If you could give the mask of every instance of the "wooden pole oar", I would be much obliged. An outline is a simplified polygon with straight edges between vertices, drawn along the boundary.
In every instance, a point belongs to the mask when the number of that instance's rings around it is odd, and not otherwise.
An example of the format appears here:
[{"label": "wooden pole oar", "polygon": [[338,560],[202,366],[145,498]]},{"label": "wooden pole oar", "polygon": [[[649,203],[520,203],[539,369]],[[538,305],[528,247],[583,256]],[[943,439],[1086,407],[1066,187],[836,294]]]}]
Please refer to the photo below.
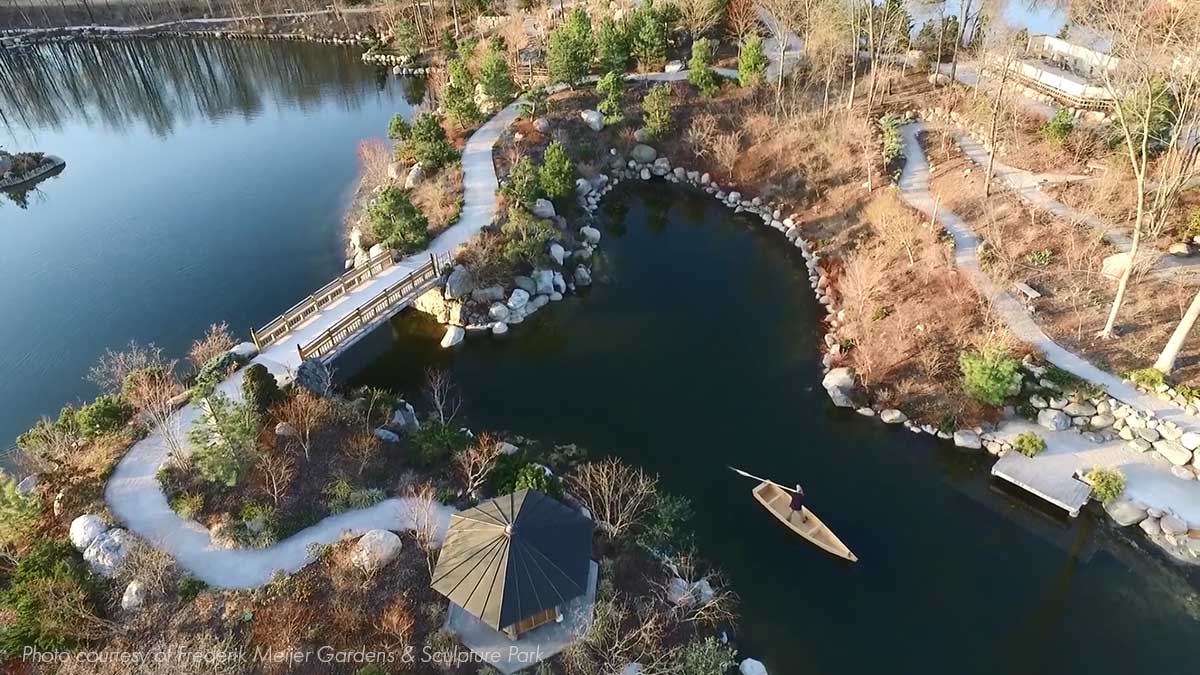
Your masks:
[{"label": "wooden pole oar", "polygon": [[779,488],[788,492],[794,493],[797,491],[793,488],[787,487],[769,479],[763,478],[749,473],[745,471],[732,466],[726,465],[730,470],[745,477],[774,485]]}]

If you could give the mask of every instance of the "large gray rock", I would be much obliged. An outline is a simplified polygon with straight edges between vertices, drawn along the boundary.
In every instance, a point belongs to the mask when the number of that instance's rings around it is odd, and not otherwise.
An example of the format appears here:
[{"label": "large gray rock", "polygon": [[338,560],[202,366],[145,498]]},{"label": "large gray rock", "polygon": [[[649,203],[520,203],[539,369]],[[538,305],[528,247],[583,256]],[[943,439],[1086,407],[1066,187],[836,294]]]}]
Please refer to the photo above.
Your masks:
[{"label": "large gray rock", "polygon": [[253,342],[240,342],[228,351],[241,361],[248,361],[253,358],[259,353],[257,348]]},{"label": "large gray rock", "polygon": [[1188,529],[1187,523],[1181,518],[1173,514],[1166,514],[1160,521],[1161,528],[1164,534],[1179,536],[1187,533]]},{"label": "large gray rock", "polygon": [[1200,446],[1200,433],[1192,432],[1185,432],[1178,441],[1185,449],[1196,451]]},{"label": "large gray rock", "polygon": [[555,242],[550,244],[549,249],[549,255],[558,265],[562,265],[564,262],[566,254],[565,250],[559,243]]},{"label": "large gray rock", "polygon": [[530,298],[530,293],[520,287],[513,290],[507,304],[508,308],[511,310],[518,310],[523,308],[528,302]]},{"label": "large gray rock", "polygon": [[509,309],[505,304],[498,302],[491,304],[488,311],[489,317],[492,321],[506,322],[509,318],[511,313]]},{"label": "large gray rock", "polygon": [[377,529],[366,532],[355,545],[350,557],[353,564],[367,572],[378,571],[396,559],[401,552],[402,544],[400,537],[391,531]]},{"label": "large gray rock", "polygon": [[516,287],[527,292],[531,296],[537,292],[537,288],[536,284],[532,278],[524,275],[519,275],[514,278],[514,283]]},{"label": "large gray rock", "polygon": [[69,526],[69,539],[73,546],[81,552],[85,550],[100,536],[108,530],[108,524],[97,515],[85,514],[74,519]]},{"label": "large gray rock", "polygon": [[556,212],[553,203],[545,199],[537,199],[531,211],[534,216],[545,219],[552,218],[556,215]]},{"label": "large gray rock", "polygon": [[551,128],[550,122],[544,118],[538,118],[534,120],[533,125],[534,129],[538,132],[544,134],[549,132]]},{"label": "large gray rock", "polygon": [[487,303],[503,301],[505,297],[505,292],[503,287],[499,286],[490,286],[483,288],[476,288],[471,293],[471,298],[477,302]]},{"label": "large gray rock", "polygon": [[394,444],[400,442],[400,436],[396,433],[383,427],[379,427],[374,430],[374,434],[381,442]]},{"label": "large gray rock", "polygon": [[835,406],[850,408],[856,407],[851,398],[856,388],[856,378],[853,369],[846,367],[832,368],[821,381],[823,385]]},{"label": "large gray rock", "polygon": [[576,267],[573,274],[576,287],[584,287],[592,285],[592,278],[590,272],[587,267],[581,265]]},{"label": "large gray rock", "polygon": [[556,291],[553,283],[554,275],[553,271],[541,269],[542,270],[536,270],[532,273],[532,277],[535,284],[535,293],[547,295]]},{"label": "large gray rock", "polygon": [[405,189],[413,189],[423,181],[425,177],[424,171],[420,164],[415,164],[410,170],[405,180]]},{"label": "large gray rock", "polygon": [[648,164],[654,161],[657,156],[657,151],[652,147],[648,145],[639,143],[635,145],[630,154],[631,158],[638,163]]},{"label": "large gray rock", "polygon": [[599,243],[601,236],[600,231],[596,228],[588,226],[580,227],[579,233],[585,242],[592,245]]},{"label": "large gray rock", "polygon": [[1089,402],[1083,401],[1081,402],[1074,402],[1070,403],[1063,408],[1063,412],[1073,417],[1081,416],[1090,417],[1096,414],[1096,407]]},{"label": "large gray rock", "polygon": [[739,666],[739,675],[768,675],[768,672],[763,663],[751,658],[747,658],[743,660]]},{"label": "large gray rock", "polygon": [[474,289],[475,283],[472,275],[468,269],[462,265],[456,265],[447,279],[445,293],[447,297],[457,300],[464,300],[469,296]]},{"label": "large gray rock", "polygon": [[1174,465],[1179,466],[1183,466],[1189,463],[1192,459],[1192,451],[1188,450],[1178,443],[1173,441],[1160,440],[1153,443],[1154,449]]},{"label": "large gray rock", "polygon": [[1037,421],[1040,426],[1053,431],[1061,431],[1070,428],[1072,424],[1070,416],[1060,410],[1048,409],[1041,409],[1038,414]]},{"label": "large gray rock", "polygon": [[1104,509],[1117,524],[1123,527],[1133,525],[1139,523],[1147,517],[1147,510],[1144,505],[1124,498],[1117,498],[1104,505]]},{"label": "large gray rock", "polygon": [[398,406],[394,411],[389,424],[393,428],[402,430],[408,432],[419,431],[420,425],[412,405],[405,401],[401,400]]},{"label": "large gray rock", "polygon": [[585,110],[580,113],[580,116],[587,125],[594,131],[601,131],[604,127],[604,117],[599,111],[593,110]]},{"label": "large gray rock", "polygon": [[112,578],[123,564],[129,553],[129,537],[125,530],[118,528],[114,528],[96,537],[83,553],[83,557],[93,572],[105,578]]},{"label": "large gray rock", "polygon": [[879,416],[880,420],[888,424],[901,424],[907,420],[907,416],[902,411],[895,409],[885,409],[880,411]]},{"label": "large gray rock", "polygon": [[132,611],[141,608],[144,604],[148,594],[144,584],[139,580],[133,580],[127,586],[123,593],[120,603],[121,608],[126,611]]},{"label": "large gray rock", "polygon": [[975,431],[963,429],[955,431],[953,435],[953,441],[956,446],[971,449],[982,449],[982,442],[979,436]]},{"label": "large gray rock", "polygon": [[443,348],[450,348],[462,342],[465,336],[465,329],[461,326],[449,325],[439,345]]}]

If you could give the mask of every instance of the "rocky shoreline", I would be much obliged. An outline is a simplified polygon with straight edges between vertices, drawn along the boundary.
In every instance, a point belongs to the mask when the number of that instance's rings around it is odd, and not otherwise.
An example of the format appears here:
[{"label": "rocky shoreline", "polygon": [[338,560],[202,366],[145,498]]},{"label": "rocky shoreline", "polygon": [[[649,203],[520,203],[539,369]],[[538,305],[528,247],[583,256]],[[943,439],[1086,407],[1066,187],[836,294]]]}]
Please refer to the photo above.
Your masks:
[{"label": "rocky shoreline", "polygon": [[36,167],[17,173],[17,168],[15,160],[21,155],[9,155],[5,153],[0,153],[0,190],[15,188],[21,185],[41,178],[52,172],[60,169],[66,165],[65,160],[53,155],[42,155],[40,161]]},{"label": "rocky shoreline", "polygon": [[[298,41],[333,45],[366,46],[373,44],[373,37],[365,33],[352,33],[258,32],[234,30],[214,30],[206,27],[211,23],[197,24],[191,29],[185,20],[176,28],[169,29],[153,28],[80,27],[0,32],[0,48],[8,50],[20,50],[43,44],[59,44],[83,41],[146,40],[186,37],[228,40],[275,40]],[[238,21],[230,18],[230,24]]]}]

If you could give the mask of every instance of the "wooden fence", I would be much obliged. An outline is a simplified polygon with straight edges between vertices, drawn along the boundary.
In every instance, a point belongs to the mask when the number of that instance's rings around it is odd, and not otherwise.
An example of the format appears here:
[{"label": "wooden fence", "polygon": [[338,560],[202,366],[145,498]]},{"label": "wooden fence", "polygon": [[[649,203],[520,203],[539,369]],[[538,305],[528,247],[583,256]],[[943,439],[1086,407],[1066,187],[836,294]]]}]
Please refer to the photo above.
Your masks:
[{"label": "wooden fence", "polygon": [[312,358],[322,359],[332,354],[342,345],[359,334],[381,316],[389,315],[396,309],[404,306],[435,285],[440,276],[441,269],[450,261],[450,256],[439,257],[431,254],[429,261],[389,287],[366,304],[344,317],[320,335],[306,344],[297,346],[301,360]]},{"label": "wooden fence", "polygon": [[366,281],[388,269],[393,265],[391,250],[386,250],[368,260],[366,265],[352,269],[327,284],[304,300],[298,303],[261,328],[251,331],[252,340],[259,350],[276,342],[319,311],[360,286]]}]

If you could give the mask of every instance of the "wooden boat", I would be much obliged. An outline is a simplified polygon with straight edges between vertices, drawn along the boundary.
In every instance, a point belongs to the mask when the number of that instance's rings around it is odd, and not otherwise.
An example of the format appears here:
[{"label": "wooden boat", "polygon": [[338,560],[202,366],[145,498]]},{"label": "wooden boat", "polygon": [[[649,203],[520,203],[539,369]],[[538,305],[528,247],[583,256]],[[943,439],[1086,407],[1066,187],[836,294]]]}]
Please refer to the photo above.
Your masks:
[{"label": "wooden boat", "polygon": [[753,490],[754,497],[772,514],[797,534],[829,553],[853,562],[858,560],[856,555],[846,547],[830,529],[806,507],[802,508],[804,518],[790,507],[791,495],[775,483],[768,481],[764,481]]}]

